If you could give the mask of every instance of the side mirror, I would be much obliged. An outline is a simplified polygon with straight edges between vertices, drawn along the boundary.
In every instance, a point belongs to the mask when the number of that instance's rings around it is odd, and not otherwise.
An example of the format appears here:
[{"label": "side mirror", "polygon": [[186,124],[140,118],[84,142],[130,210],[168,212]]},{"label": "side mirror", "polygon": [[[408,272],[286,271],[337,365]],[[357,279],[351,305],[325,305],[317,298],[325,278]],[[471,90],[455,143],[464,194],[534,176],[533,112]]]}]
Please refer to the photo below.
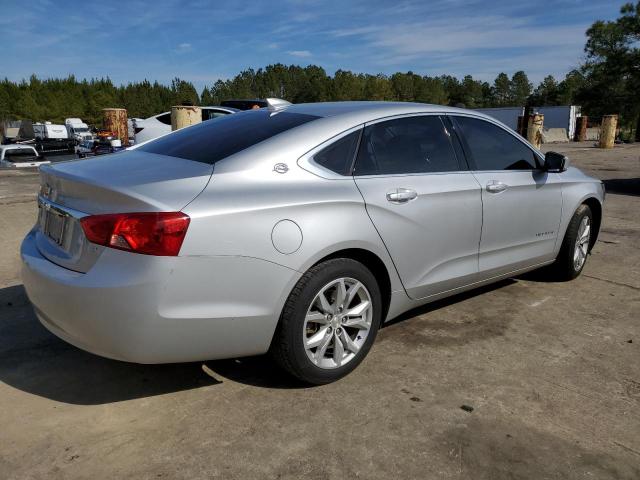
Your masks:
[{"label": "side mirror", "polygon": [[556,152],[550,151],[545,154],[544,169],[545,171],[554,172],[564,172],[567,168],[568,163],[568,159],[565,155]]}]

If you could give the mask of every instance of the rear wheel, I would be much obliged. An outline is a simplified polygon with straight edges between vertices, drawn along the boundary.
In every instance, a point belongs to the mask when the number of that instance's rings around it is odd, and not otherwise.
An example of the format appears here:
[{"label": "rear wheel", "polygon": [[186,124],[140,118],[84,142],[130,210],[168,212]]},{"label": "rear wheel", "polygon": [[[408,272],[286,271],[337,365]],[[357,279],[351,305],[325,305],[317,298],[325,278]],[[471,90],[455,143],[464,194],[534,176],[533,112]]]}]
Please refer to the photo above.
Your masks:
[{"label": "rear wheel", "polygon": [[333,259],[317,265],[305,273],[291,293],[283,310],[271,350],[276,362],[288,372],[306,383],[323,384],[337,380],[354,370],[367,354],[376,336],[381,319],[382,306],[380,289],[372,273],[362,263],[349,259]]},{"label": "rear wheel", "polygon": [[552,270],[555,277],[559,280],[571,280],[577,277],[584,268],[590,248],[593,220],[593,215],[588,205],[582,204],[575,212],[568,226],[562,246],[555,263],[552,266]]}]

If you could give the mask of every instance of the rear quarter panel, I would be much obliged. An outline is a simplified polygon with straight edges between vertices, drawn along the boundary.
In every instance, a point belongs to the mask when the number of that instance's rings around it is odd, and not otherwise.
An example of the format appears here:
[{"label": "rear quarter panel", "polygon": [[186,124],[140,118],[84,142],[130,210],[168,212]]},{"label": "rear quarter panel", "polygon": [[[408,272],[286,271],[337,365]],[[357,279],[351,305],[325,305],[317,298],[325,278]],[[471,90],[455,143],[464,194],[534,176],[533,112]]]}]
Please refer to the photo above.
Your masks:
[{"label": "rear quarter panel", "polygon": [[[286,174],[275,173],[272,164],[257,165],[249,170],[214,173],[207,188],[183,210],[192,218],[180,255],[210,256],[223,255],[255,257],[282,265],[302,273],[323,258],[341,249],[360,248],[376,254],[385,264],[390,275],[392,290],[402,290],[401,285],[390,257],[366,212],[362,198],[351,177],[332,180],[321,178],[300,168],[295,162],[288,162],[290,169]],[[282,253],[276,249],[272,237],[276,223],[289,219],[299,227],[301,242],[298,249],[290,253]]]}]

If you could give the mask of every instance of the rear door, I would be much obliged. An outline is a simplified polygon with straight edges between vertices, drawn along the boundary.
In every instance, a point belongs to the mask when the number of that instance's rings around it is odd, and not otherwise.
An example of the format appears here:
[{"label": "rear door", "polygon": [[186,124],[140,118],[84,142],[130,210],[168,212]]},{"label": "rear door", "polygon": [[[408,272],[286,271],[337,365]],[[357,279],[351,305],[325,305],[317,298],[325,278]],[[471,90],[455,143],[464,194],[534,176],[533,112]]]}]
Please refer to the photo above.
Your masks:
[{"label": "rear door", "polygon": [[355,181],[364,199],[368,213],[391,256],[409,296],[416,300],[470,283],[474,280],[478,270],[478,247],[480,238],[482,214],[480,187],[473,175],[468,171],[461,154],[442,118],[437,115],[409,115],[367,124],[363,133],[354,170]]},{"label": "rear door", "polygon": [[479,261],[480,276],[485,278],[510,272],[551,259],[558,233],[562,204],[561,186],[556,174],[542,171],[540,156],[514,132],[481,118],[466,116],[454,116],[455,126],[462,139],[471,168],[482,188],[483,219]]}]

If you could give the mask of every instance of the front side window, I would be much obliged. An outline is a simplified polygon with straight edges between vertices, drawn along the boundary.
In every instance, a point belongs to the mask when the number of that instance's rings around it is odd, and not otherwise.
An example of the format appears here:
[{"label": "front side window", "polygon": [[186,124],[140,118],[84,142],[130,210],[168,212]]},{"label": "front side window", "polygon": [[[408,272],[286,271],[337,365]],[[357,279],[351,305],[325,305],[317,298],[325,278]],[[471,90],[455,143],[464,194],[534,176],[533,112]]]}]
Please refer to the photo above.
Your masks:
[{"label": "front side window", "polygon": [[223,116],[215,121],[207,121],[175,132],[152,141],[137,150],[175,157],[212,164],[290,129],[319,118],[313,115],[285,112],[272,112],[265,109],[261,109]]},{"label": "front side window", "polygon": [[466,117],[456,117],[456,121],[459,126],[466,141],[477,170],[530,170],[538,168],[536,157],[533,151],[528,146],[511,134],[491,123],[481,119]]},{"label": "front side window", "polygon": [[325,168],[341,175],[350,175],[352,164],[360,135],[360,129],[358,131],[351,133],[336,141],[313,156],[313,161]]},{"label": "front side window", "polygon": [[377,123],[366,127],[364,131],[356,162],[355,175],[378,175],[445,172],[459,171],[459,165],[451,143],[450,135],[439,116],[412,116]]}]

